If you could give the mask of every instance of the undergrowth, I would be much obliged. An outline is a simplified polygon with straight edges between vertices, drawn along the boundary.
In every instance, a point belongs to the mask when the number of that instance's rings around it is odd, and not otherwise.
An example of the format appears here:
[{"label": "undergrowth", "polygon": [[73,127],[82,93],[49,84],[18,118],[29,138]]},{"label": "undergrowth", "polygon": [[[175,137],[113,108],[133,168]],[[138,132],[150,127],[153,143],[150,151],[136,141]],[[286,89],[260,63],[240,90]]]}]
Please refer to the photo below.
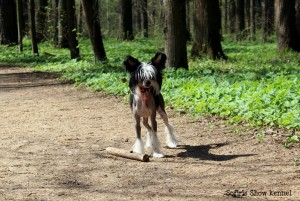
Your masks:
[{"label": "undergrowth", "polygon": [[[165,77],[162,92],[168,105],[172,105],[177,110],[187,112],[194,115],[215,115],[225,118],[234,123],[244,123],[262,126],[267,125],[284,128],[300,130],[300,64],[299,53],[288,52],[278,55],[275,44],[257,44],[248,42],[236,43],[224,41],[223,45],[224,51],[229,57],[229,61],[212,61],[205,58],[199,59],[189,59],[189,71],[181,69],[176,71],[169,67],[165,72]],[[122,63],[125,56],[131,55],[142,61],[149,61],[156,52],[163,47],[163,41],[158,39],[140,39],[130,42],[123,42],[112,39],[108,39],[104,41],[107,55],[109,60],[103,63],[94,64],[92,50],[88,40],[80,41],[81,60],[69,60],[69,51],[65,49],[55,49],[48,43],[43,43],[39,45],[41,56],[32,58],[29,41],[25,41],[25,51],[21,54],[17,52],[17,47],[0,46],[0,62],[17,64],[39,70],[60,73],[63,79],[71,80],[77,85],[86,85],[92,90],[101,90],[113,94],[125,96],[129,93],[128,84],[124,80],[128,78]]]}]

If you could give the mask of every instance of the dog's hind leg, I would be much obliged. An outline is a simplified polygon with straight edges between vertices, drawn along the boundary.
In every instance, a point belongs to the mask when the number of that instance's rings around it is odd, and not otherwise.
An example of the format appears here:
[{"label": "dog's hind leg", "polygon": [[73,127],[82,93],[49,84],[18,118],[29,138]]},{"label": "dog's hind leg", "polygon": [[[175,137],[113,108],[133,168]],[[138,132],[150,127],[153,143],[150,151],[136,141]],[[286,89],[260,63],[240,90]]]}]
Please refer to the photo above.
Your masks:
[{"label": "dog's hind leg", "polygon": [[143,142],[141,138],[141,131],[140,120],[140,116],[137,114],[133,115],[135,116],[136,124],[135,123],[136,135],[136,139],[134,144],[132,148],[133,152],[137,153],[141,153],[144,154],[145,150],[144,151],[144,146]]},{"label": "dog's hind leg", "polygon": [[159,101],[159,105],[158,110],[157,110],[163,120],[165,125],[166,125],[165,129],[166,139],[167,146],[170,148],[176,148],[178,144],[178,141],[176,135],[174,134],[174,130],[173,126],[169,123],[167,114],[166,113],[164,106],[164,101],[162,96],[160,93]]},{"label": "dog's hind leg", "polygon": [[154,111],[151,116],[151,120],[152,132],[150,134],[150,140],[151,144],[152,152],[153,157],[157,157],[159,158],[164,157],[164,154],[162,153],[159,140],[157,136],[157,128],[156,115],[156,111]]}]

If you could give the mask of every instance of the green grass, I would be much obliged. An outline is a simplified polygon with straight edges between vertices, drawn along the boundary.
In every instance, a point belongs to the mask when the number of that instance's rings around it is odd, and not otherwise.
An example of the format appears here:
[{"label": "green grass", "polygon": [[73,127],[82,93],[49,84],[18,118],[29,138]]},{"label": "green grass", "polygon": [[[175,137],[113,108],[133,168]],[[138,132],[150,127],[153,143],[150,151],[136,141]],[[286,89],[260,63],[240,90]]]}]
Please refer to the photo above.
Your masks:
[{"label": "green grass", "polygon": [[[275,43],[259,44],[247,42],[237,43],[224,41],[223,45],[224,51],[229,57],[229,61],[212,61],[205,58],[193,60],[189,60],[189,71],[180,69],[176,71],[168,68],[165,72],[165,77],[162,92],[168,105],[172,105],[177,110],[187,112],[194,115],[215,115],[225,118],[234,123],[244,123],[261,126],[265,125],[300,130],[300,64],[299,53],[288,52],[278,55]],[[158,39],[140,39],[130,42],[124,42],[112,39],[108,39],[104,41],[106,52],[110,61],[94,65],[92,49],[88,40],[81,40],[80,47],[82,59],[78,61],[69,59],[69,51],[65,49],[55,49],[48,43],[39,44],[41,57],[31,57],[29,41],[25,41],[25,50],[23,54],[18,53],[17,47],[0,46],[0,63],[12,63],[24,66],[29,66],[37,70],[47,71],[60,73],[63,78],[74,81],[76,85],[86,85],[92,90],[102,90],[108,93],[125,96],[130,92],[126,82],[121,81],[127,78],[122,62],[126,55],[131,55],[143,61],[148,61],[163,45],[163,41]]]}]

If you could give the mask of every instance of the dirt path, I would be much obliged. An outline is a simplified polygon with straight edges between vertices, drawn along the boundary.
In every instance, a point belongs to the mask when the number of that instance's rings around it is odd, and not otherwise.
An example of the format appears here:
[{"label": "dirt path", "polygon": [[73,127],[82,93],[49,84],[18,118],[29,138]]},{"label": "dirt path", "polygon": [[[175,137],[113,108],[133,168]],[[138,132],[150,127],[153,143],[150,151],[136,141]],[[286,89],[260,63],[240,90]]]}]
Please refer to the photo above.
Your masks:
[{"label": "dirt path", "polygon": [[[243,195],[243,200],[300,200],[300,169],[299,162],[300,156],[298,148],[286,149],[269,135],[260,144],[252,132],[247,132],[228,126],[223,123],[205,120],[196,121],[168,109],[170,120],[175,127],[181,142],[181,147],[177,149],[163,149],[168,157],[161,159],[150,159],[150,163],[145,163],[116,157],[108,155],[104,149],[109,146],[124,148],[129,150],[134,142],[134,122],[129,108],[124,99],[78,89],[68,84],[62,84],[51,75],[40,73],[33,73],[29,70],[24,69],[0,67],[0,200],[89,200],[233,200],[236,195],[242,196],[242,191],[248,195]],[[163,141],[163,129],[162,120],[158,119],[159,138]],[[234,194],[235,189],[241,192]]]}]

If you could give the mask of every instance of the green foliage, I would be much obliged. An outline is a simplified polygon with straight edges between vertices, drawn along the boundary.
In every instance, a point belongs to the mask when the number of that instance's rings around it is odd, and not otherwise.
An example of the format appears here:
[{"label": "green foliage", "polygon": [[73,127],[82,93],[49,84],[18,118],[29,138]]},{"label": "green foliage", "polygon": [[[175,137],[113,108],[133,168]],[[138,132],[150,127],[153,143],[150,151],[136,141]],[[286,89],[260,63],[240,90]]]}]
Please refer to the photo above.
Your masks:
[{"label": "green foliage", "polygon": [[[188,112],[194,115],[216,115],[227,119],[233,123],[244,123],[261,126],[268,125],[300,130],[300,81],[299,76],[300,68],[299,54],[291,52],[278,55],[275,44],[257,44],[248,42],[238,43],[224,41],[224,51],[229,57],[229,61],[215,61],[204,59],[189,60],[189,71],[181,69],[175,71],[171,69],[166,70],[162,92],[168,105],[172,105],[176,110]],[[76,84],[88,86],[93,90],[102,90],[108,93],[117,94],[124,96],[129,93],[127,82],[121,81],[128,76],[125,72],[122,62],[127,55],[131,55],[142,61],[149,61],[156,51],[163,47],[163,41],[158,39],[137,39],[131,42],[106,39],[104,43],[109,62],[93,64],[93,52],[88,40],[80,40],[81,60],[69,60],[69,51],[65,49],[54,49],[49,43],[44,43],[39,46],[42,57],[32,57],[29,43],[25,40],[24,53],[19,55],[16,47],[0,46],[0,62],[20,64],[24,66],[31,66],[38,70],[60,73],[64,79],[71,80]]]},{"label": "green foliage", "polygon": [[298,135],[295,135],[288,137],[284,143],[284,146],[287,148],[289,148],[294,144],[300,141],[300,137]]}]

